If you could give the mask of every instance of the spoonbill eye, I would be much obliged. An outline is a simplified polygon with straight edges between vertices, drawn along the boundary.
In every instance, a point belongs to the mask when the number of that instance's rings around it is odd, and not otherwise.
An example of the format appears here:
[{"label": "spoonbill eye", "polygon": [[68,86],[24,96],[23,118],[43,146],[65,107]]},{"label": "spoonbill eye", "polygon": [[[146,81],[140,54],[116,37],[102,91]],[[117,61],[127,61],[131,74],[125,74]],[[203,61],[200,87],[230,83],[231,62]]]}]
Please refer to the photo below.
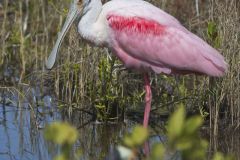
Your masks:
[{"label": "spoonbill eye", "polygon": [[78,0],[77,3],[78,8],[82,8],[83,4],[83,0]]},{"label": "spoonbill eye", "polygon": [[83,2],[81,1],[83,0],[78,0],[77,5],[80,6],[81,6]]}]

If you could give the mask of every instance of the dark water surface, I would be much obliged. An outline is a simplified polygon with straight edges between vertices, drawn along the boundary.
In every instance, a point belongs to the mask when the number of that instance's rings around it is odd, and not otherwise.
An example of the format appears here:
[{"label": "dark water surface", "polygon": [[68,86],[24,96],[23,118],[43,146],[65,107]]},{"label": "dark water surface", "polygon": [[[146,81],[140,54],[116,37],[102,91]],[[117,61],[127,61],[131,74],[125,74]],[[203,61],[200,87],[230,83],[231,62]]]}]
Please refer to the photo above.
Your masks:
[{"label": "dark water surface", "polygon": [[41,96],[39,88],[29,88],[24,93],[24,98],[19,98],[19,93],[14,89],[2,89],[0,102],[0,160],[42,160],[40,159],[51,160],[59,151],[59,147],[52,144],[46,141],[43,136],[43,128],[48,124],[54,121],[68,121],[78,128],[79,134],[80,136],[78,141],[73,150],[81,148],[83,154],[81,159],[104,159],[108,154],[110,149],[114,147],[117,142],[121,139],[126,131],[130,130],[134,123],[135,122],[129,122],[126,124],[110,124],[106,125],[92,121],[92,116],[88,114],[76,111],[75,110],[70,119],[68,113],[61,110],[56,107],[53,102],[53,96],[49,95]]},{"label": "dark water surface", "polygon": [[[49,160],[53,159],[53,157],[57,155],[59,151],[59,147],[52,144],[44,140],[43,133],[43,128],[48,124],[54,121],[68,121],[78,128],[80,137],[73,150],[81,149],[83,153],[81,159],[85,160],[92,159],[105,159],[109,153],[111,149],[119,143],[124,134],[132,129],[132,126],[137,123],[132,120],[127,120],[126,123],[114,124],[102,124],[92,120],[93,119],[92,115],[78,111],[76,111],[70,116],[65,110],[60,110],[54,102],[54,96],[44,93],[37,87],[33,88],[29,87],[25,87],[24,92],[22,93],[13,88],[2,88],[0,94],[0,160]],[[215,136],[211,135],[208,127],[205,127],[203,136],[210,141],[209,156],[212,152],[216,147],[217,148],[225,153],[235,153],[236,157],[240,157],[240,142],[239,131],[222,126],[219,136]],[[164,140],[164,135],[160,135],[156,132],[150,140],[152,144]],[[160,127],[152,124],[153,129],[154,128]]]},{"label": "dark water surface", "polygon": [[[42,127],[44,127],[46,123],[57,120],[61,120],[61,115],[57,111],[57,109],[53,106],[48,106],[51,102],[51,96],[44,96],[42,99],[42,105],[37,106],[33,106],[28,99],[29,97],[19,100],[19,94],[13,89],[7,89],[2,91],[0,109],[0,160],[9,160],[40,159],[52,159],[52,155],[48,151],[48,143],[44,140]],[[25,92],[35,95],[31,99],[36,105],[38,96],[35,89],[31,89]]]}]

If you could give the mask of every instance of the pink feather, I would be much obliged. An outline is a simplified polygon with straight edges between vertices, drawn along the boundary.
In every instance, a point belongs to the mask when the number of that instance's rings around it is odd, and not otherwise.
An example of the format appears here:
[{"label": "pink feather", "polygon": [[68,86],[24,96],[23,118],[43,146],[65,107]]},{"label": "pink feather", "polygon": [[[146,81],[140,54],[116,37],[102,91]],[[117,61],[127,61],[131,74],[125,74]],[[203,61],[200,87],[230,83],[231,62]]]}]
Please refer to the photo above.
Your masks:
[{"label": "pink feather", "polygon": [[167,74],[176,73],[200,73],[212,76],[221,76],[227,71],[227,65],[223,58],[218,51],[213,48],[200,38],[188,31],[182,28],[171,26],[162,25],[156,21],[134,16],[132,17],[127,17],[116,15],[112,13],[107,16],[108,23],[111,29],[110,34],[111,35],[112,47],[118,56],[126,66],[140,70],[145,69],[143,70],[150,69],[158,74],[162,72]]}]

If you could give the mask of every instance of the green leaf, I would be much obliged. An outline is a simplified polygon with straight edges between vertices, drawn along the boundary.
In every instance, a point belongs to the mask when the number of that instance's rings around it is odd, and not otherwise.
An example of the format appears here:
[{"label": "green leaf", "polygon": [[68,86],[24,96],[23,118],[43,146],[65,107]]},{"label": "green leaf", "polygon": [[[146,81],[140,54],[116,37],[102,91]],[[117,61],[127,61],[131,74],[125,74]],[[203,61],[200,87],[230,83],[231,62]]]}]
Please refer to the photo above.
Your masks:
[{"label": "green leaf", "polygon": [[236,159],[234,156],[230,155],[225,155],[224,157],[224,154],[220,152],[216,152],[213,157],[213,160],[232,160]]},{"label": "green leaf", "polygon": [[157,143],[159,144],[155,144],[152,149],[151,154],[151,160],[162,160],[164,157],[166,149],[165,148],[163,144]]},{"label": "green leaf", "polygon": [[183,129],[183,127],[185,119],[185,109],[182,103],[181,105],[179,105],[178,109],[173,113],[169,120],[168,127],[167,125],[168,133],[169,141],[173,141],[176,137],[180,135]]},{"label": "green leaf", "polygon": [[78,135],[78,133],[76,129],[68,124],[69,123],[64,122],[64,123],[59,122],[55,122],[49,125],[48,125],[44,131],[44,135],[45,139],[50,140],[48,141],[53,141],[54,143],[62,145],[67,144],[74,144],[77,139]]},{"label": "green leaf", "polygon": [[189,135],[190,134],[192,134],[198,130],[201,126],[203,122],[203,120],[201,116],[194,116],[188,119],[187,120],[185,124],[184,131],[185,133]]},{"label": "green leaf", "polygon": [[195,136],[189,139],[192,143],[192,146],[189,148],[182,151],[183,159],[190,159],[205,160],[206,158],[206,151],[208,146],[208,142],[206,140],[202,140],[197,136]]},{"label": "green leaf", "polygon": [[215,36],[217,32],[217,27],[216,23],[212,22],[208,22],[207,34],[209,39],[212,40],[216,39],[215,38]]},{"label": "green leaf", "polygon": [[68,159],[64,156],[66,155],[60,154],[62,155],[56,155],[58,156],[54,157],[54,160],[66,160]]},{"label": "green leaf", "polygon": [[212,22],[208,22],[207,33],[209,38],[211,38],[213,34],[214,27],[214,23]]},{"label": "green leaf", "polygon": [[188,137],[183,137],[185,138],[180,138],[180,139],[176,141],[176,149],[179,150],[184,150],[188,149],[192,147],[192,139]]},{"label": "green leaf", "polygon": [[107,107],[104,105],[99,104],[98,106],[98,104],[94,106],[98,109],[105,109]]},{"label": "green leaf", "polygon": [[133,148],[141,145],[147,140],[148,136],[148,132],[147,128],[145,128],[142,126],[137,126],[135,127],[134,127],[131,134],[124,137],[123,141],[125,145],[131,148]]},{"label": "green leaf", "polygon": [[123,142],[124,144],[130,148],[134,148],[135,146],[134,142],[130,136],[128,135],[124,137]]},{"label": "green leaf", "polygon": [[213,160],[224,160],[224,157],[222,153],[218,152],[214,154]]},{"label": "green leaf", "polygon": [[148,132],[147,128],[146,128],[142,126],[136,126],[133,130],[132,134],[132,138],[135,144],[135,145],[139,146],[137,145],[141,145],[147,140],[148,136]]}]

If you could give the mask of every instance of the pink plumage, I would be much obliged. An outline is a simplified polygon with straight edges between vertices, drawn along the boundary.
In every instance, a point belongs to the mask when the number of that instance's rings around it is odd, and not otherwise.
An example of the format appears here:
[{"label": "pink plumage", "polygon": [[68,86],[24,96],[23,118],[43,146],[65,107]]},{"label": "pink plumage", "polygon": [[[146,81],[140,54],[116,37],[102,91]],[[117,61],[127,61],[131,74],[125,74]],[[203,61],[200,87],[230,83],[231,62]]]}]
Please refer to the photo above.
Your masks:
[{"label": "pink plumage", "polygon": [[174,73],[195,73],[206,74],[212,76],[222,76],[227,69],[227,65],[225,62],[223,57],[213,48],[198,37],[186,30],[181,30],[177,28],[169,26],[165,26],[155,21],[146,19],[139,17],[127,17],[110,14],[107,18],[109,25],[111,29],[110,33],[112,42],[112,47],[116,53],[116,54],[123,62],[128,67],[144,71],[151,70],[157,73],[173,74]]}]

